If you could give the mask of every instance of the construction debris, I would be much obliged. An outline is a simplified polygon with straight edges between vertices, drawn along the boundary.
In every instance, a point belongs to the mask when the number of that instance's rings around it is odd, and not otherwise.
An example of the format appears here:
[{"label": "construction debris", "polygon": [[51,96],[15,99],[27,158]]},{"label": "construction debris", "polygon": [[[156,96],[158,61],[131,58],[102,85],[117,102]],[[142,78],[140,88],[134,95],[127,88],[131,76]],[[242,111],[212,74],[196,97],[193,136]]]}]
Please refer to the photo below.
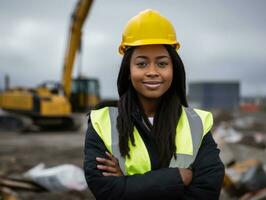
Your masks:
[{"label": "construction debris", "polygon": [[66,164],[49,168],[45,168],[45,165],[42,163],[27,171],[24,175],[26,177],[30,178],[36,183],[37,183],[45,188],[50,191],[63,191],[76,190],[81,191],[86,189],[87,187],[86,181],[84,175],[84,171],[80,168],[76,166],[68,164]]},{"label": "construction debris", "polygon": [[246,193],[247,192],[254,192],[264,188],[266,188],[266,174],[264,171],[263,166],[261,162],[257,160],[246,160],[244,161],[235,163],[235,164],[230,167],[229,166],[226,170],[226,174],[225,183],[226,181],[225,189],[232,195],[240,196]]},{"label": "construction debris", "polygon": [[266,148],[266,134],[262,132],[254,131],[246,131],[246,132],[235,129],[231,123],[227,123],[223,122],[217,127],[216,128],[214,132],[214,137],[219,144],[222,143],[234,143],[245,144],[249,146],[252,146],[257,147],[262,149]]},{"label": "construction debris", "polygon": [[0,187],[0,199],[3,200],[18,200],[17,195],[16,193],[9,188],[4,187]]},{"label": "construction debris", "polygon": [[0,199],[3,200],[20,200],[16,191],[21,191],[21,190],[37,192],[45,191],[46,190],[42,187],[29,180],[22,177],[20,178],[14,178],[0,176]]},{"label": "construction debris", "polygon": [[265,200],[266,198],[266,188],[264,189],[262,189],[255,192],[246,193],[243,197],[240,198],[240,200]]},{"label": "construction debris", "polygon": [[266,128],[262,124],[261,114],[256,117],[256,113],[251,116],[243,116],[239,115],[232,118],[231,117],[220,122],[215,128],[213,132],[213,135],[221,151],[220,156],[226,167],[226,172],[221,199],[224,200],[230,199],[253,200],[261,200],[266,199]]},{"label": "construction debris", "polygon": [[39,186],[42,190],[36,190],[7,186],[0,185],[1,190],[5,187],[5,199],[3,192],[0,192],[0,199],[3,200],[75,200],[93,200],[95,199],[92,194],[88,189],[80,191],[79,190],[63,191],[51,191],[42,187],[23,175],[39,163],[45,163],[45,169],[48,169],[61,166],[64,162],[82,168],[83,162],[83,151],[85,132],[70,132],[54,131],[38,132],[38,134],[35,132],[24,134],[9,131],[11,132],[1,132],[0,137],[0,175],[6,179],[26,183],[24,182]]},{"label": "construction debris", "polygon": [[31,181],[27,179],[15,179],[7,177],[0,177],[0,187],[6,187],[14,189],[22,189],[26,190],[39,191],[43,190],[43,188]]}]

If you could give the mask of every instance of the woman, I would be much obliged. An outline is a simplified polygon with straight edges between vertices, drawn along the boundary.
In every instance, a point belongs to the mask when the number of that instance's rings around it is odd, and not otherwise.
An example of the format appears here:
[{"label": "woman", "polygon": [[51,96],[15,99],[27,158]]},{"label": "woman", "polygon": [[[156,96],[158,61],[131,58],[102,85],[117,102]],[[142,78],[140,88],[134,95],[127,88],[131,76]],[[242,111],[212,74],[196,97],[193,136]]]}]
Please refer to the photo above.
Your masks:
[{"label": "woman", "polygon": [[117,82],[119,98],[117,103],[91,111],[85,143],[85,156],[84,167],[86,179],[89,187],[97,199],[119,199],[123,200],[138,199],[218,199],[224,175],[224,167],[219,157],[219,152],[210,132],[212,125],[212,115],[205,111],[189,108],[187,103],[185,85],[185,73],[183,64],[176,51],[180,46],[176,39],[175,31],[171,23],[156,11],[152,10],[145,10],[130,20],[125,28],[119,51],[123,56]]}]

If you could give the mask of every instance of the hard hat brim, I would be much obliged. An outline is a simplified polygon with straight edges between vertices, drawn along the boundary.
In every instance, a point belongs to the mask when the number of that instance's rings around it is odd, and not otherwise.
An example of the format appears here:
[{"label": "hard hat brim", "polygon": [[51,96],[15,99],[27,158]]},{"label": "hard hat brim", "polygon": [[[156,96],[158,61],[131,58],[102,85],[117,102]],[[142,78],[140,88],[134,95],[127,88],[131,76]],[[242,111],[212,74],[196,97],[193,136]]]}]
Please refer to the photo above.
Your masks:
[{"label": "hard hat brim", "polygon": [[153,45],[160,44],[165,45],[163,44],[168,45],[173,45],[176,50],[178,50],[180,48],[180,44],[176,41],[171,41],[163,39],[148,39],[143,40],[140,40],[136,41],[133,43],[128,43],[130,44],[125,43],[120,45],[119,48],[119,53],[122,55],[124,55],[126,48],[132,46],[136,46]]}]

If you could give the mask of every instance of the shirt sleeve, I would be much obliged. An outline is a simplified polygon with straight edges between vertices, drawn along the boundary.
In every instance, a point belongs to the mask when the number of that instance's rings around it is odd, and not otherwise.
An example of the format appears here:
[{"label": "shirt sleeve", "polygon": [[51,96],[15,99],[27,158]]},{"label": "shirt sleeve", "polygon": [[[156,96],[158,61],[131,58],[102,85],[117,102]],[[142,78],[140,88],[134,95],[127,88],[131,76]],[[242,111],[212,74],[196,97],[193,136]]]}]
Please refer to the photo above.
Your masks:
[{"label": "shirt sleeve", "polygon": [[218,200],[220,193],[223,181],[225,171],[224,166],[219,156],[220,151],[217,147],[217,145],[214,140],[212,136],[211,131],[205,135],[203,140],[197,156],[192,166],[193,174],[193,179],[191,183],[188,187],[185,187],[184,193],[183,200],[202,199],[207,199]]},{"label": "shirt sleeve", "polygon": [[95,131],[90,123],[89,123],[85,141],[85,147],[84,151],[85,155],[84,160],[84,165],[85,177],[88,185],[97,200],[114,200],[121,199],[119,200],[153,199],[169,199],[167,200],[175,199],[183,195],[184,187],[183,182],[178,170],[173,168],[167,168],[150,171],[144,174],[140,175],[136,175],[117,177],[104,177],[101,172],[97,167],[96,157],[105,157],[105,151],[107,151],[106,147],[101,139]]}]

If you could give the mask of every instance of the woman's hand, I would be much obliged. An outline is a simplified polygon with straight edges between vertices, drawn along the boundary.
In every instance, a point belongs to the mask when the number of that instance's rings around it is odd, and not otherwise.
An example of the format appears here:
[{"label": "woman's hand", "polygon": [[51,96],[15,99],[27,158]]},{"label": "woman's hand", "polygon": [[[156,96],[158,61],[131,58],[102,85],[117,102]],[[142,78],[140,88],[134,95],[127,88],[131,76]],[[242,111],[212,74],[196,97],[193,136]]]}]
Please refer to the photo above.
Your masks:
[{"label": "woman's hand", "polygon": [[182,168],[178,168],[179,171],[183,181],[184,185],[187,186],[191,183],[193,177],[193,173],[191,169]]},{"label": "woman's hand", "polygon": [[96,161],[100,163],[97,166],[98,169],[104,171],[102,172],[103,176],[122,176],[124,175],[119,165],[119,163],[118,159],[108,152],[105,152],[108,158],[104,158],[96,157]]}]

